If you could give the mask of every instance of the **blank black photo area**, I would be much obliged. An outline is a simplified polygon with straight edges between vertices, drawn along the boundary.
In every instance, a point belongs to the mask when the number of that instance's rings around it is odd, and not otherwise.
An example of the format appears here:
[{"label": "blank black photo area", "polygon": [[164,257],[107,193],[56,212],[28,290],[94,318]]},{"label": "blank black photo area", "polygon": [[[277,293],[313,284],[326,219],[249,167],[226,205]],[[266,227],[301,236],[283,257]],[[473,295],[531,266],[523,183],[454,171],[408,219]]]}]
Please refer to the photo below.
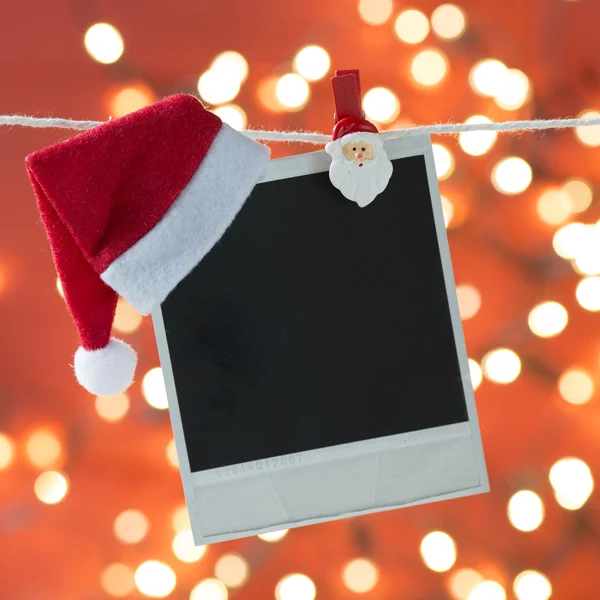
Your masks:
[{"label": "blank black photo area", "polygon": [[166,300],[162,312],[191,472],[469,421],[438,242],[424,157],[420,155],[393,160],[394,172],[386,190],[364,209],[344,198],[330,183],[327,171],[259,184],[223,238]]}]

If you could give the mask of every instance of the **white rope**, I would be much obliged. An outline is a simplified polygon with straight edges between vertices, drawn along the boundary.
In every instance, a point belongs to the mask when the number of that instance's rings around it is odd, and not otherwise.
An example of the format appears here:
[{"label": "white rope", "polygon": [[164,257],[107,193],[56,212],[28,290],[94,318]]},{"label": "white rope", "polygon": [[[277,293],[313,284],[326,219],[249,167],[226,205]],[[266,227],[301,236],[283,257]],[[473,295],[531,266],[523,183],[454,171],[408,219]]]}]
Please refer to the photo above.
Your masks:
[{"label": "white rope", "polygon": [[[578,118],[543,120],[528,120],[482,123],[452,123],[421,126],[385,131],[381,134],[384,139],[391,139],[428,134],[453,135],[461,133],[483,131],[508,132],[518,132],[596,126],[600,126],[600,117],[592,118]],[[79,121],[67,119],[47,118],[13,115],[0,115],[0,126],[18,126],[38,128],[57,128],[79,130],[87,130],[102,124],[98,121]],[[267,141],[295,142],[315,144],[325,144],[331,139],[330,135],[314,132],[246,130],[244,134],[253,139]]]}]

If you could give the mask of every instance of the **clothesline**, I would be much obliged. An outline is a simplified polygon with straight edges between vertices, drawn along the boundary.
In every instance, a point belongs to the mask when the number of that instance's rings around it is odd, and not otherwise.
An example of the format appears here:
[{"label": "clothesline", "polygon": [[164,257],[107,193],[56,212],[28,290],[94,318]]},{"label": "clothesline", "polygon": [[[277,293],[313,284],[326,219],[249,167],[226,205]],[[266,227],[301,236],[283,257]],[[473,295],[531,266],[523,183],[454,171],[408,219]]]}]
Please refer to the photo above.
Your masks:
[{"label": "clothesline", "polygon": [[[489,131],[502,132],[517,132],[547,130],[554,130],[579,127],[600,126],[600,117],[592,118],[571,118],[544,120],[521,120],[500,122],[468,123],[450,123],[419,126],[385,131],[381,133],[382,139],[393,139],[426,134],[453,135],[461,133]],[[78,130],[87,130],[102,124],[100,121],[84,121],[56,118],[42,118],[29,116],[11,115],[0,115],[0,126],[20,126],[34,128],[54,128]],[[295,143],[325,144],[332,139],[330,135],[316,132],[290,131],[274,131],[249,129],[242,132],[247,136],[255,140],[288,142]]]}]

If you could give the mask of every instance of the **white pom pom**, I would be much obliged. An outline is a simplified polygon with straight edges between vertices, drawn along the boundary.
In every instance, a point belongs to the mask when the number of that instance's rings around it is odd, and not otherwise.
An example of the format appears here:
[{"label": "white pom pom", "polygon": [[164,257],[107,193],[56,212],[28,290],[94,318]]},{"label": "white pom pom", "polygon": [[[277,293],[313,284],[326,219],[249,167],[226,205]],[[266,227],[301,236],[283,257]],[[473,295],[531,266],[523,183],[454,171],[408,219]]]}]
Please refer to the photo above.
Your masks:
[{"label": "white pom pom", "polygon": [[75,352],[74,363],[75,374],[79,383],[92,394],[100,396],[109,396],[123,392],[130,386],[133,380],[137,359],[135,351],[127,344],[112,337],[107,346],[101,349],[89,351],[81,347]]}]

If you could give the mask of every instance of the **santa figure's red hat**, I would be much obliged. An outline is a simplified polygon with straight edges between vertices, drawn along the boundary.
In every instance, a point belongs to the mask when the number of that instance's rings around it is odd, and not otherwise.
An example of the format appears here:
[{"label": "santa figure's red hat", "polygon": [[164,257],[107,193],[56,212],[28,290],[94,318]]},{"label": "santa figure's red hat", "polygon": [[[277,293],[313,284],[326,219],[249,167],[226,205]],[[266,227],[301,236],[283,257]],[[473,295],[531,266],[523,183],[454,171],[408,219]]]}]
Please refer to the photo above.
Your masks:
[{"label": "santa figure's red hat", "polygon": [[364,118],[353,116],[348,116],[340,120],[335,124],[332,136],[332,141],[336,141],[339,139],[349,135],[360,134],[379,134],[378,130],[376,126]]},{"label": "santa figure's red hat", "polygon": [[74,366],[77,380],[92,394],[109,395],[121,392],[132,383],[136,360],[135,352],[124,342],[110,337],[118,296],[122,297],[143,314],[149,314],[202,259],[226,231],[266,168],[270,152],[266,147],[235,131],[203,107],[194,96],[176,95],[136,112],[112,121],[27,157],[26,163],[66,300],[79,332],[81,344],[75,355]]}]

